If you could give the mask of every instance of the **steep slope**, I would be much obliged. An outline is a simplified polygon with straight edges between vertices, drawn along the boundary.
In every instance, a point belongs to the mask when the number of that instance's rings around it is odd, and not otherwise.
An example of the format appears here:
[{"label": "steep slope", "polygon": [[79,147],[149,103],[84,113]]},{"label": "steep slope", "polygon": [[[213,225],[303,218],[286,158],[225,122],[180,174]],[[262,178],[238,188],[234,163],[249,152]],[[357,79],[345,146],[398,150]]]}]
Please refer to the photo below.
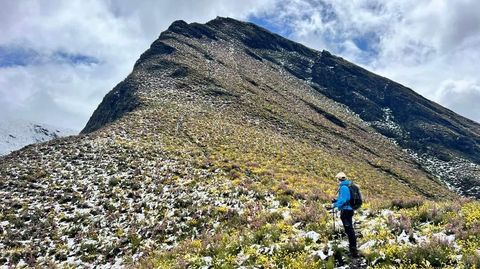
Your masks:
[{"label": "steep slope", "polygon": [[[195,24],[188,25],[181,21],[175,22],[152,46],[138,61],[136,66],[154,59],[158,61],[146,68],[153,68],[160,72],[164,69],[174,72],[173,77],[183,77],[199,68],[197,66],[188,71],[188,65],[183,65],[167,60],[158,60],[159,55],[179,54],[175,46],[171,46],[170,42],[185,42],[174,35],[218,43],[225,42],[243,52],[242,58],[250,58],[283,72],[285,71],[298,78],[306,85],[323,96],[346,106],[376,131],[393,140],[409,153],[425,170],[462,194],[480,198],[479,166],[480,158],[480,125],[422,97],[410,89],[392,81],[374,74],[325,51],[318,52],[269,32],[254,25],[226,18],[210,21],[207,25]],[[116,87],[98,108],[85,128],[84,132],[92,131],[132,110],[139,103],[131,93],[136,92],[136,83],[128,84],[128,79]],[[214,72],[220,67],[216,65],[215,56],[201,46],[192,46],[200,58],[204,69]],[[327,119],[342,126],[342,122],[329,114],[328,109],[316,111]],[[248,69],[256,67],[239,63],[234,66],[235,72],[248,73]],[[255,74],[241,79],[257,81]],[[213,74],[203,72],[209,79]],[[122,97],[126,102],[117,102]],[[258,84],[249,87],[259,88]],[[118,104],[111,109],[113,103]],[[215,80],[210,83],[215,85]],[[315,110],[315,106],[310,107]]]},{"label": "steep slope", "polygon": [[[325,61],[335,61],[344,70],[362,70],[326,52],[317,52],[250,24],[226,18],[218,18],[206,24],[174,22],[137,61],[131,74],[106,96],[93,115],[80,136],[30,146],[0,159],[0,195],[2,199],[0,221],[0,264],[30,263],[45,266],[56,264],[79,266],[102,265],[106,266],[131,264],[155,250],[164,253],[173,248],[181,247],[194,239],[205,243],[207,234],[220,234],[226,230],[241,234],[247,230],[268,229],[265,224],[287,220],[289,226],[305,210],[328,202],[336,193],[336,183],[331,179],[335,173],[342,170],[361,186],[365,198],[372,203],[378,200],[429,198],[436,200],[458,198],[411,156],[403,147],[429,154],[433,152],[419,150],[397,137],[390,138],[378,132],[391,122],[384,115],[390,108],[396,120],[398,108],[379,106],[383,114],[373,109],[371,116],[333,94],[351,96],[347,91],[339,91],[344,86],[335,86],[332,75],[325,80],[318,78],[338,67],[332,65],[323,70]],[[475,162],[476,154],[439,143],[439,147],[453,156]],[[464,129],[478,134],[473,123],[449,112],[451,117],[464,124]],[[439,111],[443,110],[398,85],[396,87]],[[369,78],[358,77],[358,81],[387,81],[363,70]],[[320,232],[328,227],[322,226],[297,225],[295,229],[313,229]],[[357,82],[338,71],[338,81]]]},{"label": "steep slope", "polygon": [[30,144],[35,143],[43,142],[60,137],[77,134],[72,130],[57,127],[46,124],[38,124],[18,119],[0,119],[0,155],[4,155]]}]

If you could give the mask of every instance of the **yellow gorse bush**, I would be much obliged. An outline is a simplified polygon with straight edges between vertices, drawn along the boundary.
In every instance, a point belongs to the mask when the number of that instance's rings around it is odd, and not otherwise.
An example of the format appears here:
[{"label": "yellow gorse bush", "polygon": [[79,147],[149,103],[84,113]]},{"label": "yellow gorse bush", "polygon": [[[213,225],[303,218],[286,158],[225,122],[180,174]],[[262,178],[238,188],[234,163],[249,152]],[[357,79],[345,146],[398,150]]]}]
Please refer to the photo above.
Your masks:
[{"label": "yellow gorse bush", "polygon": [[471,227],[473,225],[480,225],[480,203],[476,201],[472,201],[467,203],[462,206],[461,212],[465,217],[465,219],[466,225]]}]

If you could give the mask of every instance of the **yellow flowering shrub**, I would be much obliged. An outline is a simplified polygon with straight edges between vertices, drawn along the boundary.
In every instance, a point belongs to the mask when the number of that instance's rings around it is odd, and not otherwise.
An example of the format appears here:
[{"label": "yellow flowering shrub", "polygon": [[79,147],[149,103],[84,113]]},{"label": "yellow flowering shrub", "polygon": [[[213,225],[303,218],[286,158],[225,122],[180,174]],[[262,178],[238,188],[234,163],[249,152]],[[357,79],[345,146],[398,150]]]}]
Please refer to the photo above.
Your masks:
[{"label": "yellow flowering shrub", "polygon": [[467,227],[471,227],[473,225],[480,225],[480,203],[475,201],[474,202],[470,202],[463,205],[461,211],[461,213],[465,216],[465,220]]},{"label": "yellow flowering shrub", "polygon": [[202,247],[202,242],[200,240],[196,239],[197,240],[193,240],[191,243],[191,247],[195,250],[200,250]]}]

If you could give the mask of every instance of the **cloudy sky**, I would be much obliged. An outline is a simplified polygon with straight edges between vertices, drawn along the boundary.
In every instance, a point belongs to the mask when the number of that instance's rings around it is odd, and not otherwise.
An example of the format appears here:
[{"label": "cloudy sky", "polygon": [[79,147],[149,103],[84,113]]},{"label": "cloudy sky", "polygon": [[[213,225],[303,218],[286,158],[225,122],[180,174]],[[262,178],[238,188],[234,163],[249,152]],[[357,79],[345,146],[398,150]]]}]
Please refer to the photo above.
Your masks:
[{"label": "cloudy sky", "polygon": [[424,96],[476,121],[480,122],[480,62],[480,0],[353,0],[347,1],[325,0],[231,0],[165,0],[153,1],[76,0],[22,1],[0,0],[0,114],[2,118],[21,118],[80,130],[106,93],[127,76],[140,54],[175,20],[182,19],[188,22],[206,22],[218,16],[227,16],[256,23],[289,38],[319,50],[326,49],[366,68],[410,87]]}]

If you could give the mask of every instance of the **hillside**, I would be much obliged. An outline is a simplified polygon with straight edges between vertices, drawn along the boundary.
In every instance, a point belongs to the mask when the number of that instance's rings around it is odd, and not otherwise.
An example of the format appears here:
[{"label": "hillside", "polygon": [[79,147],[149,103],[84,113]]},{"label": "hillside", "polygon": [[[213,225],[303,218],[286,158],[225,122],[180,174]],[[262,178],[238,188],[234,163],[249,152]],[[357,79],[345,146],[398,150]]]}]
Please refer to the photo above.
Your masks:
[{"label": "hillside", "polygon": [[[318,52],[269,32],[257,26],[226,18],[211,21],[205,25],[193,23],[189,25],[182,21],[174,22],[139,59],[132,74],[107,95],[82,132],[90,132],[118,118],[140,105],[145,105],[147,101],[139,100],[141,92],[165,88],[162,82],[171,81],[189,83],[183,94],[190,91],[195,102],[200,95],[207,98],[216,97],[229,103],[229,109],[239,106],[237,113],[244,109],[249,113],[260,108],[282,125],[291,119],[284,118],[284,115],[302,117],[312,113],[330,122],[330,125],[317,124],[318,119],[306,117],[307,123],[319,131],[320,127],[329,129],[332,124],[346,132],[346,136],[361,148],[367,145],[354,132],[355,127],[346,125],[343,117],[337,117],[336,113],[356,114],[371,131],[379,133],[393,141],[405,151],[430,175],[440,180],[456,191],[467,196],[480,197],[479,179],[480,169],[480,125],[422,97],[410,89],[392,81],[369,72],[326,51]],[[248,100],[262,96],[263,103],[250,104]],[[321,98],[335,104],[337,108],[327,107]],[[167,79],[157,77],[160,73],[164,75],[171,72]],[[268,111],[269,106],[278,107],[278,111]],[[371,144],[368,149],[382,149]],[[153,75],[156,79],[150,79],[150,85],[144,85]],[[313,103],[305,94],[313,95]],[[291,95],[289,102],[285,100],[285,95]],[[348,112],[334,112],[346,108]],[[285,79],[294,82],[286,85]],[[223,95],[222,89],[229,94]],[[186,97],[174,93],[180,98]]]},{"label": "hillside", "polygon": [[[396,220],[410,221],[408,233],[430,239],[433,229],[437,234],[453,221],[464,222],[464,247],[451,253],[474,258],[449,258],[445,261],[453,265],[474,263],[478,241],[468,239],[478,226],[479,216],[468,214],[479,210],[478,203],[466,200],[454,208],[448,201],[457,200],[460,196],[446,187],[445,182],[465,194],[478,196],[478,125],[421,97],[405,87],[371,73],[325,51],[319,52],[283,38],[254,25],[226,18],[218,18],[205,24],[174,22],[137,61],[131,74],[107,94],[80,135],[29,146],[0,159],[0,243],[0,264],[94,266],[197,267],[210,265],[232,267],[244,265],[274,264],[300,268],[315,263],[342,263],[340,248],[332,246],[329,217],[323,206],[336,195],[335,172],[344,171],[361,187],[367,205],[361,214],[371,232],[360,241],[384,240],[369,247],[374,254],[391,243],[404,229],[395,226]],[[380,265],[392,263],[407,243],[382,258],[370,256],[363,263]],[[468,167],[462,170],[450,171],[453,165]],[[449,218],[451,213],[462,212],[457,218]],[[440,210],[432,214],[431,206]],[[381,223],[389,222],[389,230]]]}]

